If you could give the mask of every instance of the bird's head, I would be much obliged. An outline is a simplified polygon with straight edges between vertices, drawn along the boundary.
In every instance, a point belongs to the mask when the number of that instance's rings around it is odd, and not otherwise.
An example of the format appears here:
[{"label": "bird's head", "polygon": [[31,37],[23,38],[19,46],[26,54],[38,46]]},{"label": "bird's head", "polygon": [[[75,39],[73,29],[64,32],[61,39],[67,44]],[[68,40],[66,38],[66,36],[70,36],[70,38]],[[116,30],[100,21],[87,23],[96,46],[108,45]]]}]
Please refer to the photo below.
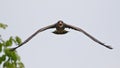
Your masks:
[{"label": "bird's head", "polygon": [[62,19],[61,21],[60,19],[57,23],[58,27],[60,27],[60,28],[64,26]]}]

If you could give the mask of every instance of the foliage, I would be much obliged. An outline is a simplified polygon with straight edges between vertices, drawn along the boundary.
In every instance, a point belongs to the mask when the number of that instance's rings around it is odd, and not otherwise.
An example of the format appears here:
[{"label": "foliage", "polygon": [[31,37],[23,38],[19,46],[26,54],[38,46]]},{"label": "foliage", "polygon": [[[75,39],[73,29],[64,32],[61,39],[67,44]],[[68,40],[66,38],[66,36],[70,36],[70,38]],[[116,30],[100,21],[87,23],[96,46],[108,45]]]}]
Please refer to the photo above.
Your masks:
[{"label": "foliage", "polygon": [[[15,44],[19,45],[21,43],[21,39],[17,36],[14,38],[11,36],[8,40],[4,41],[4,39],[2,39],[1,35],[0,37],[0,66],[3,68],[24,68],[24,64],[20,61],[20,57],[17,53],[16,51],[12,51],[11,52],[10,47],[12,47],[14,43]],[[1,28],[5,29],[7,26],[7,25],[0,23],[0,28]]]},{"label": "foliage", "polygon": [[1,28],[5,29],[8,25],[1,23],[0,24],[0,28]]}]

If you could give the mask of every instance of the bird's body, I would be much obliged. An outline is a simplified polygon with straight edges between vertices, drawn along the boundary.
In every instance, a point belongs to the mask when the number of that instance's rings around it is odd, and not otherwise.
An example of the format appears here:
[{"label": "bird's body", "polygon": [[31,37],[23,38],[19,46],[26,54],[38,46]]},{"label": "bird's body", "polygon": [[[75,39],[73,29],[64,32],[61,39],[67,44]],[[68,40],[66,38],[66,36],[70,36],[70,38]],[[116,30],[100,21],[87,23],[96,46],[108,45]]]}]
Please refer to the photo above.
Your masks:
[{"label": "bird's body", "polygon": [[14,48],[11,49],[14,50],[15,50],[29,41],[36,35],[40,32],[47,30],[47,29],[56,28],[56,30],[51,33],[53,33],[59,35],[57,34],[62,35],[67,33],[69,32],[64,29],[66,28],[70,28],[83,33],[84,34],[94,41],[100,44],[101,45],[102,45],[110,49],[114,49],[113,48],[107,45],[106,45],[92,36],[82,29],[81,28],[70,25],[67,24],[60,20],[56,23],[45,27],[44,27],[38,30],[29,37],[22,43],[18,46]]},{"label": "bird's body", "polygon": [[68,31],[64,30],[54,30],[56,31],[51,32],[55,34],[62,35],[68,33]]},{"label": "bird's body", "polygon": [[68,33],[69,32],[65,30],[65,25],[61,20],[59,21],[58,21],[56,25],[54,26],[56,26],[56,30],[52,32],[55,34],[59,34],[60,35]]}]

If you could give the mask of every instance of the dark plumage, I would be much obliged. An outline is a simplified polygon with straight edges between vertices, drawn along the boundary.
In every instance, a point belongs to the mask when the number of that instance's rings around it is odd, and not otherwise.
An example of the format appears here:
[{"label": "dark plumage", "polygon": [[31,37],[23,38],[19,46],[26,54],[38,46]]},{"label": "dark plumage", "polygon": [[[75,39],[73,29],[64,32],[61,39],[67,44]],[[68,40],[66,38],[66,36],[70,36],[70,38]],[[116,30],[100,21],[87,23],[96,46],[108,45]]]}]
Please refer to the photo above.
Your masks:
[{"label": "dark plumage", "polygon": [[40,32],[41,32],[48,29],[55,28],[56,28],[56,30],[52,32],[55,34],[59,34],[59,35],[68,33],[69,32],[64,29],[66,28],[70,28],[83,33],[84,34],[94,41],[110,49],[114,49],[113,48],[107,45],[106,45],[92,36],[82,29],[81,28],[70,25],[67,24],[60,20],[56,23],[45,27],[44,27],[38,30],[29,37],[22,43],[18,46],[14,48],[11,49],[14,50],[15,50],[29,41],[36,35]]}]

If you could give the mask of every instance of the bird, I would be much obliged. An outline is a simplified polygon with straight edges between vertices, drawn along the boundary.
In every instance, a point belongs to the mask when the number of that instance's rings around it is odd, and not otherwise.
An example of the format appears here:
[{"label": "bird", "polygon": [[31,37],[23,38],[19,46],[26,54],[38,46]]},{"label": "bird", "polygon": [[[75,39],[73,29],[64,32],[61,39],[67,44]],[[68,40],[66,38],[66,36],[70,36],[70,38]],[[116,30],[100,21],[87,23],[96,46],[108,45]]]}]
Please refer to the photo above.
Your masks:
[{"label": "bird", "polygon": [[20,47],[29,41],[35,36],[39,33],[48,29],[56,28],[56,30],[51,33],[53,33],[58,35],[62,35],[67,33],[70,32],[64,29],[67,28],[75,30],[81,32],[87,36],[95,42],[109,49],[114,49],[110,46],[105,44],[94,37],[82,29],[78,27],[64,23],[62,20],[60,20],[56,23],[51,25],[49,25],[45,27],[41,28],[34,33],[24,41],[19,45],[16,47],[10,49],[13,51]]}]

